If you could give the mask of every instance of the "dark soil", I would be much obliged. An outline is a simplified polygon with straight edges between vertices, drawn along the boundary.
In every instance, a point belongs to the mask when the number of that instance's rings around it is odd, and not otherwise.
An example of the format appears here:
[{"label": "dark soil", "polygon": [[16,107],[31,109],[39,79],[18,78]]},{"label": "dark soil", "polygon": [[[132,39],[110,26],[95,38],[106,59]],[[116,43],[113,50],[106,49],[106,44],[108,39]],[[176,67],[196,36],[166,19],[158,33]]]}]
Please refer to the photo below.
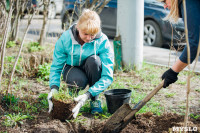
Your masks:
[{"label": "dark soil", "polygon": [[[32,120],[28,120],[24,121],[24,123],[11,128],[7,127],[4,126],[0,127],[0,131],[5,132],[3,131],[19,133],[25,132],[32,133],[101,133],[102,130],[106,120],[96,119],[90,114],[84,114],[76,119],[79,121],[67,121],[63,122],[57,119],[50,119],[50,115],[49,114],[44,112],[44,113],[39,114],[36,118]],[[136,120],[131,121],[121,132],[122,133],[167,133],[173,130],[173,127],[183,127],[184,117],[176,114],[164,114],[160,116],[156,116],[151,113],[146,113],[144,114],[139,114],[136,116]],[[189,119],[188,126],[192,129],[198,129],[192,132],[196,133],[200,133],[200,119],[195,120],[193,119]],[[0,120],[1,124],[2,123],[4,119],[3,116]]]},{"label": "dark soil", "polygon": [[[69,121],[65,121],[65,119],[71,119],[72,115],[71,111],[75,104],[73,103],[65,106],[64,103],[55,103],[60,101],[54,101],[54,107],[52,114],[47,113],[47,109],[42,109],[36,114],[29,114],[36,117],[29,119],[23,120],[23,124],[17,123],[17,125],[13,127],[7,127],[2,124],[5,120],[5,114],[15,112],[9,112],[9,110],[1,100],[0,100],[0,132],[3,133],[5,132],[10,133],[25,133],[23,132],[32,133],[100,133],[102,130],[106,120],[99,117],[98,118],[88,113],[83,113],[75,119]],[[166,113],[160,116],[153,115],[152,113],[147,113],[143,114],[139,114],[136,116],[136,120],[131,121],[120,133],[165,133],[172,132],[173,127],[183,127],[184,120],[184,116],[178,115],[179,114]],[[22,63],[23,67],[27,68],[23,75],[25,77],[29,77],[29,79],[24,79],[28,82],[19,89],[14,92],[17,97],[24,97],[24,94],[28,96],[25,100],[31,103],[35,103],[39,101],[35,100],[40,93],[49,93],[49,86],[41,83],[31,77],[34,77],[39,64],[42,64],[44,58],[38,54],[38,56],[31,56],[31,61],[26,63]],[[154,100],[161,102],[160,106],[164,107],[165,111],[163,112],[177,112],[181,114],[186,109],[180,108],[185,105],[186,95],[186,85],[181,82],[172,85],[166,89],[161,90],[154,96]],[[190,113],[198,115],[200,114],[200,103],[199,99],[200,95],[199,74],[198,76],[192,79],[190,96],[191,98]],[[131,85],[137,85],[141,83],[143,88],[149,88],[147,89],[139,89],[136,91],[141,91],[148,94],[150,90],[156,86],[151,83],[145,80],[133,72],[128,73],[119,73],[113,76],[119,76],[123,78],[130,77],[133,79],[131,84],[127,81],[121,81],[126,83],[125,88],[131,88],[130,84]],[[194,128],[198,130],[192,132],[196,133],[200,133],[200,118],[196,119],[189,118],[188,127]],[[183,75],[179,75],[179,81],[184,81],[188,78]],[[12,55],[18,53],[16,48],[15,52],[11,51],[7,52],[7,55],[11,56]],[[19,106],[20,108],[24,108],[25,104],[20,101]],[[52,53],[44,57],[51,57],[53,52],[53,48],[52,48],[49,53]],[[23,57],[27,57],[29,60],[28,51]],[[171,97],[167,97],[167,94],[176,94]],[[5,85],[2,87],[1,91],[2,90],[6,90]],[[0,93],[0,99],[2,99],[3,96]],[[19,84],[16,80],[14,84]],[[7,82],[6,80],[1,83]]]},{"label": "dark soil", "polygon": [[[175,114],[164,114],[160,116],[155,116],[148,113],[143,114],[137,115],[137,116],[136,120],[133,120],[126,128],[122,130],[122,133],[130,133],[134,131],[134,133],[166,133],[171,132],[173,131],[173,127],[183,127],[184,123],[184,116],[182,116]],[[188,127],[191,127],[191,129],[195,129],[194,133],[200,133],[200,119],[196,120],[192,119],[190,119],[188,123]],[[196,130],[197,127],[197,132]]]},{"label": "dark soil", "polygon": [[52,100],[54,107],[53,105],[53,110],[51,114],[52,118],[54,119],[58,119],[62,121],[65,121],[67,118],[67,120],[71,120],[73,118],[72,114],[73,116],[72,109],[75,107],[76,103],[77,102],[72,101],[68,101],[67,103],[61,100],[57,100],[53,98]]}]

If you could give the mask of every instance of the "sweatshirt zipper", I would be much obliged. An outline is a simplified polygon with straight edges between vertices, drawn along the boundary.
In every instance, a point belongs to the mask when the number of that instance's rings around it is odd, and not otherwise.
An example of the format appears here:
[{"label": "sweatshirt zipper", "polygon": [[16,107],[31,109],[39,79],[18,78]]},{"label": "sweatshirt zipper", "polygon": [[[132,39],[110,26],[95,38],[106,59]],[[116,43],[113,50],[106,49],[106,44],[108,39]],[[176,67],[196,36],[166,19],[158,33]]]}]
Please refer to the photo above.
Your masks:
[{"label": "sweatshirt zipper", "polygon": [[79,67],[81,64],[81,62],[82,50],[83,45],[82,44],[80,51],[80,56],[79,63]]}]

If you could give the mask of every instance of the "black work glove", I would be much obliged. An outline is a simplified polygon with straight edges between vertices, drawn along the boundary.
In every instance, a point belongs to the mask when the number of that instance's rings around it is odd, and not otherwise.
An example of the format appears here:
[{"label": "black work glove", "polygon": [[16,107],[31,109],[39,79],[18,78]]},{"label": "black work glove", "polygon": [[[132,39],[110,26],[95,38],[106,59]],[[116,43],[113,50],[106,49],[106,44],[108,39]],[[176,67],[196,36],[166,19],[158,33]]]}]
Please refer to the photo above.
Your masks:
[{"label": "black work glove", "polygon": [[177,81],[178,79],[178,77],[177,77],[179,73],[175,72],[170,68],[171,69],[169,69],[165,72],[164,73],[162,76],[162,80],[164,80],[164,83],[163,88],[165,88],[169,86],[171,84]]}]

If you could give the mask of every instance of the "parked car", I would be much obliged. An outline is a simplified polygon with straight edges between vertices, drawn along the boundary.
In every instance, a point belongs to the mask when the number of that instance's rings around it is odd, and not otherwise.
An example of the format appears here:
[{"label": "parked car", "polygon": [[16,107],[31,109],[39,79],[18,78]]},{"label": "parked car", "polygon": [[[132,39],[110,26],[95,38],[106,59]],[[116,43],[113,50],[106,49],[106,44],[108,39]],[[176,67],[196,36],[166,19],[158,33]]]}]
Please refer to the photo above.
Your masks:
[{"label": "parked car", "polygon": [[163,8],[163,3],[158,2],[155,0],[144,0],[144,42],[145,45],[161,47],[165,44],[169,45],[171,44],[172,32],[173,30],[173,42],[176,44],[184,43],[185,41],[184,36],[185,38],[184,29],[184,23],[182,19],[180,18],[177,24],[173,24],[171,25],[168,21],[164,21],[163,19],[169,12],[169,10]]},{"label": "parked car", "polygon": [[[63,5],[63,0],[50,0],[50,1],[48,9],[48,17],[49,19],[53,19],[57,16],[56,15],[61,13]],[[24,14],[24,15],[28,13],[28,11],[32,11],[30,13],[34,12],[33,11],[32,9],[34,8],[38,10],[40,14],[41,13],[42,14],[44,10],[43,0],[28,0]]]},{"label": "parked car", "polygon": [[[63,0],[50,0],[49,6],[48,9],[48,17],[49,19],[53,19],[57,16],[56,15],[61,13],[63,5]],[[43,3],[42,1],[44,0],[32,0],[32,3],[35,4],[35,2],[38,8],[38,11],[41,13],[43,13],[44,8]]]},{"label": "parked car", "polygon": [[[163,19],[169,12],[169,10],[163,8],[163,4],[154,0],[144,0],[144,45],[152,46],[161,47],[166,44],[168,45],[171,43],[172,33],[173,30],[173,42],[176,44],[184,43],[185,41],[184,36],[185,38],[184,31],[184,24],[181,18],[177,24],[173,24],[171,25],[168,21],[164,21]],[[102,23],[102,31],[107,35],[110,37],[115,37],[116,33],[117,12],[117,0],[111,0],[104,8],[100,14],[100,16]],[[74,4],[76,0],[64,0],[63,8],[61,12],[62,29],[66,23],[66,19],[65,12],[67,11],[71,14],[74,8]],[[76,11],[74,15],[75,17],[72,19],[77,20]]]}]

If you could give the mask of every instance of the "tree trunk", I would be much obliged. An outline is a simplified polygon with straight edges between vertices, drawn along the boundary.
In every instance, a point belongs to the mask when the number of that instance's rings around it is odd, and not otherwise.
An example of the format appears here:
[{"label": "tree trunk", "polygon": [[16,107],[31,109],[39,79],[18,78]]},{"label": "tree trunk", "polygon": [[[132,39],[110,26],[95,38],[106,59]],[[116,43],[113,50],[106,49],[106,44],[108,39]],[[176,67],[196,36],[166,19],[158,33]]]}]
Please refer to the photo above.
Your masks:
[{"label": "tree trunk", "polygon": [[7,95],[10,88],[12,81],[13,76],[15,71],[16,66],[21,53],[23,47],[24,41],[25,39],[29,28],[32,20],[35,13],[35,9],[31,17],[29,18],[27,28],[26,29],[23,37],[22,40],[19,51],[14,64],[10,77],[7,89],[6,93]]},{"label": "tree trunk", "polygon": [[13,12],[12,5],[12,0],[8,1],[10,2],[10,8],[9,13],[6,20],[6,27],[5,32],[3,38],[2,44],[1,55],[1,64],[0,79],[0,85],[1,83],[2,77],[4,69],[4,58],[6,49],[6,45],[8,38],[8,33],[10,32],[8,32],[10,24],[12,13]]},{"label": "tree trunk", "polygon": [[38,43],[39,41],[40,46],[43,46],[46,38],[46,30],[47,26],[46,25],[48,21],[48,8],[50,0],[45,0],[47,1],[43,1],[44,6],[43,17],[43,23],[40,36]]},{"label": "tree trunk", "polygon": [[12,19],[11,20],[12,22],[10,23],[14,25],[11,25],[12,29],[11,27],[11,32],[9,40],[14,41],[16,41],[18,36],[19,26],[20,18],[22,13],[24,12],[25,6],[27,6],[28,1],[23,2],[18,0],[19,1],[17,1],[13,4],[15,5],[15,9],[14,13],[16,14],[14,14]]}]

